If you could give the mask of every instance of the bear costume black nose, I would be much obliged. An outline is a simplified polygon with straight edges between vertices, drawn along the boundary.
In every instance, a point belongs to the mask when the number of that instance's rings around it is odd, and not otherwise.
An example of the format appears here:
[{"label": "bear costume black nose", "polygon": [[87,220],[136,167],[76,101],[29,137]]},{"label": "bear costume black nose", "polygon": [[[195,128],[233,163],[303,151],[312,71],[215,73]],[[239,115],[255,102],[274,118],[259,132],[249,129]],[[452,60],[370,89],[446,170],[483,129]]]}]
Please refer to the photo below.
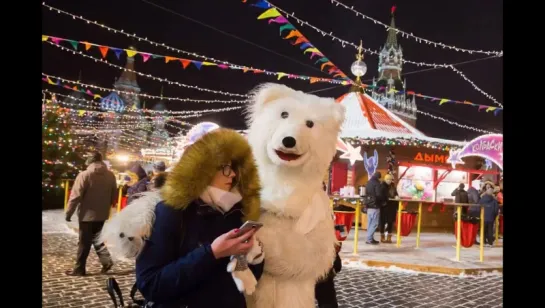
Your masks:
[{"label": "bear costume black nose", "polygon": [[291,148],[295,147],[296,143],[296,139],[290,136],[289,136],[284,138],[283,137],[282,144],[287,148]]}]

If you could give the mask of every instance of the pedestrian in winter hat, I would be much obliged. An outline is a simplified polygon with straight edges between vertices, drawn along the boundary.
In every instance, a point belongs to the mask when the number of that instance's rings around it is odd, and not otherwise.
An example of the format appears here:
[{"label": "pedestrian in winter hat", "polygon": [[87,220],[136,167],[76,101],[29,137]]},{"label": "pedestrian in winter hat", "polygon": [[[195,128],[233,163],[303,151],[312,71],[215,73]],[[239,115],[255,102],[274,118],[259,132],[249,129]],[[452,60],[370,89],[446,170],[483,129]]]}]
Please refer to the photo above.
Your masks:
[{"label": "pedestrian in winter hat", "polygon": [[154,171],[157,173],[161,172],[165,172],[166,168],[166,166],[164,162],[163,161],[159,161],[154,164]]}]

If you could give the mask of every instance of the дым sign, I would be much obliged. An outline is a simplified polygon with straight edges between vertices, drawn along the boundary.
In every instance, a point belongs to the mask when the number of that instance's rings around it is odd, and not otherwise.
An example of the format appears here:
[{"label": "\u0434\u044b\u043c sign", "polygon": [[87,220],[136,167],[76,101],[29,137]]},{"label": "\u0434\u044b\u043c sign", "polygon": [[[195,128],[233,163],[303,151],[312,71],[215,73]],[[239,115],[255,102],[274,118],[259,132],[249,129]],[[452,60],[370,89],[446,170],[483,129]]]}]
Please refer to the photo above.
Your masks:
[{"label": "\u0434\u044b\u043c sign", "polygon": [[418,152],[414,158],[415,161],[422,161],[428,163],[440,163],[444,164],[447,163],[448,155],[429,154],[425,153]]}]

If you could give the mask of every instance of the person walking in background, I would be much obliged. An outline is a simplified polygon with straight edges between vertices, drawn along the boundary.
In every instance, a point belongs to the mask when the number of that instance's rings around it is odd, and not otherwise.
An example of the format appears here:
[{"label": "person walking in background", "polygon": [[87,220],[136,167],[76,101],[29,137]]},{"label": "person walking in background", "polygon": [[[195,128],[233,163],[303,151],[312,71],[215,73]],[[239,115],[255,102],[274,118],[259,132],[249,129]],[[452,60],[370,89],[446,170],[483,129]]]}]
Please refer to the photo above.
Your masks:
[{"label": "person walking in background", "polygon": [[[380,242],[385,243],[392,243],[392,231],[396,216],[398,206],[398,202],[390,200],[398,197],[397,189],[395,184],[393,181],[394,177],[390,174],[387,174],[384,179],[384,182],[380,185],[382,185],[387,197],[385,206],[381,210],[379,221],[379,231],[381,235],[381,239]],[[385,230],[387,233],[387,237],[385,237]]]},{"label": "person walking in background", "polygon": [[78,210],[79,238],[77,257],[74,269],[66,272],[67,275],[76,276],[84,276],[86,273],[86,262],[92,245],[93,246],[99,258],[102,268],[101,272],[105,273],[113,266],[113,262],[109,253],[104,243],[96,243],[95,240],[97,236],[101,231],[105,221],[109,218],[111,206],[116,202],[117,196],[117,185],[115,176],[107,167],[102,160],[102,155],[97,152],[88,160],[89,164],[87,169],[79,173],[75,180],[68,203],[68,208],[66,214],[66,221],[71,221],[71,218],[75,211]]},{"label": "person walking in background", "polygon": [[157,177],[161,176],[164,177],[165,169],[166,171],[166,166],[164,162],[163,161],[159,161],[154,164],[152,174],[150,177],[149,185],[148,186],[148,190],[152,190],[155,186],[154,182],[156,181]]},{"label": "person walking in background", "polygon": [[376,171],[372,176],[366,185],[366,200],[367,214],[368,224],[366,244],[371,244],[375,245],[380,243],[374,239],[374,233],[378,227],[380,214],[380,208],[384,205],[387,200],[384,188],[379,181],[381,177],[381,173]]},{"label": "person walking in background", "polygon": [[135,173],[138,179],[137,182],[129,187],[127,191],[128,201],[127,199],[127,204],[130,204],[134,199],[138,198],[138,194],[147,191],[148,185],[148,179],[147,174],[140,164],[136,163],[130,168],[130,172]]}]

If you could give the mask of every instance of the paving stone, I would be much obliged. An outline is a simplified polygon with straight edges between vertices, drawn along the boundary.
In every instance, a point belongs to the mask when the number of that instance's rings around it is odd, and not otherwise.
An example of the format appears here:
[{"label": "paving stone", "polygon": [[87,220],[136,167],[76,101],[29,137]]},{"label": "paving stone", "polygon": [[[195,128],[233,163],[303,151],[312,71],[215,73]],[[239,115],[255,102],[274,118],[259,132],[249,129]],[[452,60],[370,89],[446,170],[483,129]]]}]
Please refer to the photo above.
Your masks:
[{"label": "paving stone", "polygon": [[[370,308],[374,307],[383,308],[405,307],[424,308],[432,307],[436,308],[503,307],[503,277],[494,275],[481,277],[455,277],[449,276],[355,268],[345,266],[335,279],[339,308]],[[42,275],[42,307],[52,308],[56,307],[111,308],[113,305],[105,289],[106,275],[100,275],[100,264],[95,252],[91,251],[87,266],[88,277],[71,277],[63,273],[73,267],[77,246],[77,235],[68,228],[58,227],[61,222],[50,217],[43,221],[42,248],[43,254]],[[120,285],[125,301],[129,298],[129,290],[134,282],[134,261],[117,261],[111,271],[110,276],[114,276]]]}]

